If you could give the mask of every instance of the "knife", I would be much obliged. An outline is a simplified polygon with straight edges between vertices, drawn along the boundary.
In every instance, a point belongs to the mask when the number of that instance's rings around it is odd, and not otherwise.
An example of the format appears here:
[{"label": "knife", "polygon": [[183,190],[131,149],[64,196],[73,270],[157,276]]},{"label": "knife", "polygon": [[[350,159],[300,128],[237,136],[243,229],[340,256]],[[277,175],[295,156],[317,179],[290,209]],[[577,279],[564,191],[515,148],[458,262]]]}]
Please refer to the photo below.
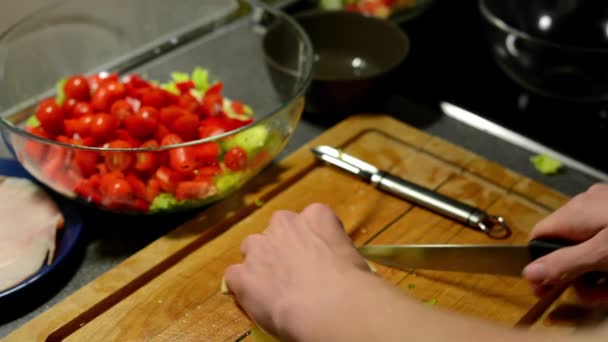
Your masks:
[{"label": "knife", "polygon": [[[558,239],[545,239],[531,240],[528,244],[510,245],[466,245],[446,244],[402,245],[366,245],[358,248],[359,253],[368,260],[391,267],[403,270],[422,269],[461,272],[491,274],[520,277],[524,268],[533,261],[556,250],[573,245],[571,242]],[[593,272],[585,276],[586,280],[596,284],[605,284],[608,277],[608,273]]]},{"label": "knife", "polygon": [[501,238],[507,237],[510,233],[503,217],[490,215],[479,209],[440,194],[382,170],[368,163],[334,148],[329,146],[317,146],[311,149],[317,158],[343,170],[350,172],[369,182],[380,189],[451,218],[465,225],[481,231],[492,237]]}]

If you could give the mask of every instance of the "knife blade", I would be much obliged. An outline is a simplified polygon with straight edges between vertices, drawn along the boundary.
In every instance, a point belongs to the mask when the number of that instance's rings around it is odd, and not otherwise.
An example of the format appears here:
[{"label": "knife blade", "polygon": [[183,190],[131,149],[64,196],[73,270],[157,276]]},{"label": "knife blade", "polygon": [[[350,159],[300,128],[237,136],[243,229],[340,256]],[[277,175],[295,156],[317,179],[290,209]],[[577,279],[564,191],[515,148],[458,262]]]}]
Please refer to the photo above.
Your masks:
[{"label": "knife blade", "polygon": [[503,238],[511,235],[503,217],[490,215],[479,209],[443,195],[431,190],[379,169],[375,166],[332,147],[328,146],[317,146],[311,149],[317,158],[343,170],[347,171],[361,178],[382,190],[451,218],[463,224],[483,232],[494,238]]},{"label": "knife blade", "polygon": [[467,245],[445,244],[401,245],[366,245],[358,248],[359,253],[367,259],[391,267],[403,270],[422,269],[476,273],[493,274],[520,277],[525,266],[540,257],[562,248],[572,246],[571,242],[554,239],[535,239],[526,244],[514,245]]}]

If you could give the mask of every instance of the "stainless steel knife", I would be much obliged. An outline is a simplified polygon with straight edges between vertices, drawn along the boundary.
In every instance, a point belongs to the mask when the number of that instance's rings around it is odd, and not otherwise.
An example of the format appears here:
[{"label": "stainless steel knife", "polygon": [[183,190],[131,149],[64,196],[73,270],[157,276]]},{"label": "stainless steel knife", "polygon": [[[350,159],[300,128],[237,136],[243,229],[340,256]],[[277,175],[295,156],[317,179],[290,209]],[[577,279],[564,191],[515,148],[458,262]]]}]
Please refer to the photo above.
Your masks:
[{"label": "stainless steel knife", "polygon": [[[571,242],[555,239],[535,239],[526,244],[514,245],[458,245],[454,244],[408,245],[366,245],[358,248],[359,253],[368,260],[391,267],[403,270],[423,269],[473,273],[478,273],[502,275],[520,277],[525,266],[534,260],[561,248],[572,246]],[[595,283],[605,283],[608,276],[607,273],[589,273],[586,278]]]},{"label": "stainless steel knife", "polygon": [[490,215],[479,209],[440,194],[382,170],[368,163],[329,146],[318,146],[311,149],[317,158],[360,177],[382,190],[456,220],[463,224],[486,233],[494,237],[506,237],[510,233],[503,217]]}]

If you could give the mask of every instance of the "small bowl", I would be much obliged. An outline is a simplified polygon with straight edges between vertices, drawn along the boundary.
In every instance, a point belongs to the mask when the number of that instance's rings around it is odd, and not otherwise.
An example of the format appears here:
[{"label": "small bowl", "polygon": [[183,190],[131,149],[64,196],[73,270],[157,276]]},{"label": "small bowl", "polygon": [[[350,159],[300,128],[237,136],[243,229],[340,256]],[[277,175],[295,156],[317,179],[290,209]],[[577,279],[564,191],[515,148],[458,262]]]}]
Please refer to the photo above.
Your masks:
[{"label": "small bowl", "polygon": [[[408,37],[398,26],[386,20],[364,16],[352,12],[311,10],[299,13],[293,16],[311,39],[315,52],[315,69],[312,83],[307,92],[306,109],[312,112],[344,113],[353,111],[381,98],[387,91],[387,87],[391,84],[393,73],[404,61],[408,55],[410,46]],[[299,75],[297,62],[290,56],[286,56],[287,51],[299,49],[285,37],[286,30],[276,25],[269,31],[264,40],[264,46],[268,61],[269,68],[274,75],[275,84],[284,84],[284,74]]]},{"label": "small bowl", "polygon": [[[269,6],[240,1],[216,1],[184,0],[175,1],[121,0],[67,0],[49,7],[22,21],[0,36],[0,132],[9,149],[29,173],[46,186],[70,199],[112,212],[144,215],[196,209],[221,199],[242,186],[254,177],[280,153],[294,132],[304,108],[304,95],[312,76],[312,45],[304,32],[292,18]],[[248,105],[254,114],[252,123],[221,133],[199,134],[204,138],[158,147],[144,147],[136,142],[111,148],[99,140],[82,146],[74,141],[82,137],[73,135],[65,126],[55,139],[45,138],[25,126],[42,99],[56,96],[55,82],[72,75],[100,75],[113,73],[120,77],[134,74],[162,83],[170,81],[172,72],[190,72],[197,67],[208,69],[209,82],[223,81],[223,96]],[[289,31],[287,37],[300,47],[293,58],[300,66],[298,75],[286,75],[290,87],[276,88],[266,70],[262,43],[266,27],[278,24]],[[171,161],[173,155],[188,151],[196,154],[200,146],[214,146],[214,160],[203,161],[199,158],[188,174],[181,173]],[[102,181],[107,174],[114,174],[128,182],[127,190],[117,197],[114,188]],[[237,165],[226,162],[228,151],[238,148],[246,154]],[[137,167],[136,161],[151,155],[156,162],[148,171]],[[199,182],[199,190],[186,192],[186,182]],[[120,127],[109,140],[126,139],[119,132]],[[222,111],[236,108],[225,100]],[[145,101],[130,93],[126,93],[131,97],[139,101]],[[184,192],[179,196],[180,183]]]}]

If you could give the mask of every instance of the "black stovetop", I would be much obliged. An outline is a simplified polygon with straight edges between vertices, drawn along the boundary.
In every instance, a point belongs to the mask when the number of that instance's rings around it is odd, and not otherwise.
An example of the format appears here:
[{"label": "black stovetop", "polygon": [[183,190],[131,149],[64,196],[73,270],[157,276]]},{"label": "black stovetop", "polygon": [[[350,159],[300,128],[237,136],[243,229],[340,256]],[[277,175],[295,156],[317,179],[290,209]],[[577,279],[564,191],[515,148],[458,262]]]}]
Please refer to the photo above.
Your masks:
[{"label": "black stovetop", "polygon": [[439,0],[425,13],[416,19],[400,24],[411,40],[411,53],[401,71],[398,92],[403,96],[437,109],[442,101],[450,102],[591,166],[603,171],[608,172],[608,158],[604,158],[601,152],[608,134],[608,103],[580,104],[562,102],[545,98],[529,93],[505,75],[495,62],[485,37],[477,0]]}]

